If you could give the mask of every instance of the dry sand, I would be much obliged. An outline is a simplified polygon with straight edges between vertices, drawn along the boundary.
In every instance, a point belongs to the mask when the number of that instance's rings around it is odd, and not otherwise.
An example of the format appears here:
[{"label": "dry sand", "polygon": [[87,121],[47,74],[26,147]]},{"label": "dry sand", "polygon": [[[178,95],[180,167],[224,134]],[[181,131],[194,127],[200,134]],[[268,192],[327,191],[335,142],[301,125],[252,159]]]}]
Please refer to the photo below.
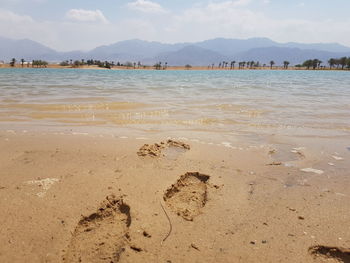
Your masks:
[{"label": "dry sand", "polygon": [[[0,262],[87,262],[271,262],[349,262],[350,232],[350,179],[345,169],[342,175],[332,176],[326,171],[322,174],[301,171],[296,167],[288,167],[278,160],[276,151],[263,147],[236,148],[190,142],[184,142],[190,147],[176,147],[182,144],[166,144],[155,154],[136,154],[144,144],[152,145],[166,139],[139,140],[92,135],[22,133],[2,131],[0,137]],[[305,167],[313,167],[306,154],[299,156]],[[302,150],[295,148],[296,154]]]}]

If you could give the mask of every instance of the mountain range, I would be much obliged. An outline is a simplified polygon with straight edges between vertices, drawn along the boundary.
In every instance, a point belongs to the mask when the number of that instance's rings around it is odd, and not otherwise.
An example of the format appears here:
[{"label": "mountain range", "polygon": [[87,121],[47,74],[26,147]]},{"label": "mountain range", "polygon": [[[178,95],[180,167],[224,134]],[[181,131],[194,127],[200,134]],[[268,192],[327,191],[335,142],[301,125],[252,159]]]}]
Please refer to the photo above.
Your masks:
[{"label": "mountain range", "polygon": [[293,65],[300,63],[308,59],[312,59],[316,58],[326,62],[330,58],[337,58],[345,56],[350,56],[350,48],[336,43],[322,43],[308,44],[291,42],[287,43],[279,43],[267,38],[233,39],[218,38],[192,43],[182,43],[168,44],[157,42],[153,42],[135,39],[122,41],[109,45],[100,46],[86,52],[80,51],[60,52],[34,41],[26,39],[17,40],[0,37],[0,60],[8,61],[15,57],[17,60],[24,59],[28,61],[35,59],[40,59],[52,62],[59,62],[65,60],[93,59],[120,62],[133,61],[140,62],[144,64],[152,64],[159,61],[166,62],[170,65],[178,66],[182,66],[186,64],[206,66],[213,63],[217,64],[223,61],[258,61],[263,64],[268,64],[271,60],[275,61],[276,65],[280,65],[286,60]]}]

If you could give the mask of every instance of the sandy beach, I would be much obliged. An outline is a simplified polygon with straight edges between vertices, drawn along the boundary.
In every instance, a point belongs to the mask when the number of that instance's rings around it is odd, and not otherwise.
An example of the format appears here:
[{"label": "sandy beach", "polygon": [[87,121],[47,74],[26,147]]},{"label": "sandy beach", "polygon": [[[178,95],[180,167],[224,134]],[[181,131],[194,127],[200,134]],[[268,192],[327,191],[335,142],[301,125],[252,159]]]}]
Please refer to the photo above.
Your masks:
[{"label": "sandy beach", "polygon": [[0,263],[350,263],[350,0],[329,1],[225,0],[191,1],[132,0],[114,1],[96,1],[0,0]]},{"label": "sandy beach", "polygon": [[45,69],[2,69],[0,76],[0,262],[61,262],[153,262],[168,263],[187,262],[253,262],[305,262],[309,263],[336,262],[349,262],[350,234],[350,176],[349,90],[347,84],[350,80],[348,72],[312,71],[174,71],[169,71]]},{"label": "sandy beach", "polygon": [[[350,181],[346,173],[336,177],[330,171],[326,177],[316,170],[301,172],[299,168],[286,166],[280,161],[277,150],[262,146],[241,148],[199,141],[182,140],[182,144],[175,138],[171,144],[164,138],[145,139],[68,132],[46,133],[7,130],[0,133],[0,173],[1,241],[0,262],[85,262],[349,262],[350,230],[349,191]],[[301,167],[311,167],[321,161],[320,157],[312,156],[301,150],[295,150],[295,162]],[[338,166],[345,163],[340,160],[334,160]]]}]

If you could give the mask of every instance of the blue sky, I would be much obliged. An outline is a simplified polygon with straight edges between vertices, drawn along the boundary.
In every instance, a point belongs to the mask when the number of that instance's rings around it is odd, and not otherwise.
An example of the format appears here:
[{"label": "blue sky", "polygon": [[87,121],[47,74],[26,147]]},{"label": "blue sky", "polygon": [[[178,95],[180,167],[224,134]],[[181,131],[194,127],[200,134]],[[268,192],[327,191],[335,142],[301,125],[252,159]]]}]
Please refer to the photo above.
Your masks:
[{"label": "blue sky", "polygon": [[23,38],[28,38],[42,43],[58,50],[87,50],[103,44],[110,44],[121,40],[137,38],[171,43],[176,42],[190,42],[219,37],[232,38],[267,37],[280,42],[302,42],[306,43],[321,42],[336,42],[350,46],[350,18],[348,14],[350,7],[350,0],[213,0],[209,1],[187,0],[97,0],[0,0],[0,36],[18,39]]}]

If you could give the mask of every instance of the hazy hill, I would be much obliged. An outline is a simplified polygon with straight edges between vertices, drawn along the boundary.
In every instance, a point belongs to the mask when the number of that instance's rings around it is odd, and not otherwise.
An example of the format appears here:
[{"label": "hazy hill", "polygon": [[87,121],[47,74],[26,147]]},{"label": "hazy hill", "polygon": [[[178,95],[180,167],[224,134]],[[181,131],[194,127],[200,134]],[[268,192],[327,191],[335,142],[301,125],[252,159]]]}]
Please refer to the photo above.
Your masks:
[{"label": "hazy hill", "polygon": [[284,44],[280,44],[281,47],[297,48],[302,49],[308,49],[324,51],[333,52],[345,52],[349,53],[350,51],[350,47],[348,47],[341,45],[337,43],[323,43],[309,44],[290,42]]},{"label": "hazy hill", "polygon": [[308,59],[319,59],[326,64],[329,58],[334,58],[346,56],[350,56],[350,52],[331,52],[318,50],[308,49],[293,48],[281,47],[268,47],[264,48],[259,48],[251,49],[247,51],[241,53],[234,56],[235,60],[240,61],[257,61],[268,64],[272,60],[278,65],[282,65],[284,61],[288,61],[293,65],[300,63]]},{"label": "hazy hill", "polygon": [[19,59],[23,58],[27,60],[30,60],[38,58],[53,58],[58,55],[56,51],[50,48],[31,40],[26,39],[20,40],[16,40],[0,37],[0,60],[9,60],[13,58],[17,58]]},{"label": "hazy hill", "polygon": [[8,61],[15,57],[19,61],[22,57],[26,60],[41,59],[59,62],[63,60],[94,59],[125,62],[128,61],[139,61],[150,64],[160,61],[166,62],[170,65],[183,65],[188,64],[205,66],[213,63],[217,64],[223,60],[228,61],[259,61],[262,63],[267,63],[272,59],[279,65],[285,60],[291,61],[291,65],[301,63],[308,59],[317,58],[325,62],[332,57],[350,56],[350,48],[336,43],[318,43],[314,44],[292,43],[279,43],[266,38],[234,39],[219,38],[193,43],[181,43],[169,44],[139,40],[138,39],[122,41],[109,45],[99,46],[88,52],[75,51],[67,52],[58,52],[46,46],[31,40],[16,40],[0,37],[0,60]]},{"label": "hazy hill", "polygon": [[194,45],[190,45],[184,47],[177,51],[171,52],[163,53],[155,57],[154,62],[161,61],[166,62],[170,65],[184,65],[188,64],[193,65],[208,65],[220,61],[227,60],[227,57],[217,52],[199,47]]},{"label": "hazy hill", "polygon": [[238,53],[246,51],[253,48],[276,46],[278,43],[266,38],[255,38],[247,39],[241,40],[243,39],[233,39],[217,38],[215,39],[207,40],[202,42],[194,43],[193,44],[200,47],[214,51],[224,54],[228,56],[232,56]]},{"label": "hazy hill", "polygon": [[125,54],[129,54],[135,57],[135,56],[140,58],[153,57],[161,53],[165,52],[176,51],[187,45],[185,44],[165,44],[158,42],[152,42],[135,39],[131,40],[122,41],[109,45],[101,46],[94,49],[87,53],[91,56],[96,58],[101,57],[107,57],[112,54],[118,55]]}]

